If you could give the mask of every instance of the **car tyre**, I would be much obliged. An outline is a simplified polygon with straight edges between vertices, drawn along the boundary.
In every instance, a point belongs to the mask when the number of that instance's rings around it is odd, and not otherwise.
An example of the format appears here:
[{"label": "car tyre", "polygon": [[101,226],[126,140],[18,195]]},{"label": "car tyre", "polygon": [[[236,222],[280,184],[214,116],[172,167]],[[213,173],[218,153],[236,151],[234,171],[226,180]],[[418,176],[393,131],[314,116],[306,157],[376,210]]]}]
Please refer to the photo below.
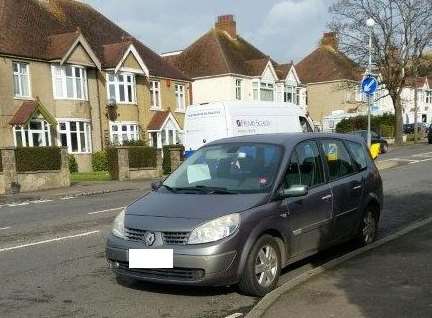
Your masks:
[{"label": "car tyre", "polygon": [[378,226],[379,220],[377,211],[373,207],[369,206],[363,216],[361,222],[360,228],[355,240],[356,245],[360,247],[368,245],[374,242],[376,239],[378,231]]},{"label": "car tyre", "polygon": [[381,146],[381,153],[384,154],[388,152],[388,145],[387,143],[383,143]]},{"label": "car tyre", "polygon": [[269,235],[263,235],[257,240],[249,253],[239,284],[239,287],[242,292],[248,295],[262,297],[274,289],[277,285],[281,270],[281,254],[278,243],[274,237]]}]

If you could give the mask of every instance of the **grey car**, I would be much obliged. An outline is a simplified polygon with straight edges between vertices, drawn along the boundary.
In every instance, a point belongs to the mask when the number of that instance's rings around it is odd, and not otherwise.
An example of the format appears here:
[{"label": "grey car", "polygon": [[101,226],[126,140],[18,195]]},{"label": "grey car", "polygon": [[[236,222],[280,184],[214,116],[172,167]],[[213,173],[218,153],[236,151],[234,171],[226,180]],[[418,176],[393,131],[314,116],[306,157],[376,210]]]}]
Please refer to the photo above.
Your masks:
[{"label": "grey car", "polygon": [[[232,285],[237,284],[244,293],[261,297],[276,287],[282,267],[311,255],[319,251],[342,242],[353,240],[362,245],[375,241],[383,200],[383,194],[381,177],[362,139],[358,135],[312,134],[276,134],[244,136],[215,141],[198,150],[164,181],[153,186],[153,190],[131,204],[115,219],[112,232],[107,239],[106,257],[115,275],[150,282],[202,286]],[[159,259],[153,252],[163,253],[168,266],[146,266]],[[142,267],[136,265],[137,260],[145,262]],[[140,259],[136,251],[143,252],[144,258]]]}]

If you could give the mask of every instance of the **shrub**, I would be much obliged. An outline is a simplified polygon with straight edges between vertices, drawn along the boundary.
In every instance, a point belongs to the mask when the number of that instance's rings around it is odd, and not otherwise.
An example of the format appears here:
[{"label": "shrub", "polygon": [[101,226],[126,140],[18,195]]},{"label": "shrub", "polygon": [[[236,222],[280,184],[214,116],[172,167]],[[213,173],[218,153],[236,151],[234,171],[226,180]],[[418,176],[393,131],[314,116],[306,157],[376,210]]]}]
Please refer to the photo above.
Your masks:
[{"label": "shrub", "polygon": [[146,147],[140,146],[131,146],[133,147],[128,147],[129,165],[130,168],[137,168],[156,167],[156,149],[151,147],[145,146]]},{"label": "shrub", "polygon": [[126,141],[123,141],[123,146],[148,146],[147,142],[144,140],[130,140]]},{"label": "shrub", "polygon": [[108,165],[107,152],[105,151],[99,151],[92,154],[92,167],[93,171],[108,171]]},{"label": "shrub", "polygon": [[30,147],[28,148],[20,147],[15,150],[16,156],[16,166],[18,172],[36,171],[47,170],[61,170],[61,149],[58,147]]},{"label": "shrub", "polygon": [[77,173],[78,171],[78,165],[76,159],[73,155],[69,154],[68,155],[67,157],[68,161],[68,165],[70,173]]},{"label": "shrub", "polygon": [[385,137],[390,138],[394,136],[394,130],[393,126],[385,124],[382,124],[380,127],[380,132],[381,136]]},{"label": "shrub", "polygon": [[169,145],[163,147],[163,161],[162,165],[163,171],[164,174],[168,174],[172,172],[173,170],[171,166],[171,164],[170,149],[174,148],[180,151],[181,157],[181,161],[184,160],[184,146],[180,145]]},{"label": "shrub", "polygon": [[[358,116],[344,119],[337,124],[336,128],[336,132],[341,133],[346,133],[358,130],[366,130],[368,125],[368,120],[367,116],[363,115]],[[371,116],[371,129],[376,132],[381,132],[383,134],[382,127],[385,126],[384,130],[386,134],[390,133],[392,134],[385,137],[390,137],[394,135],[394,130],[395,116],[392,114],[385,114],[380,116]]]},{"label": "shrub", "polygon": [[4,171],[3,170],[2,164],[2,160],[1,149],[0,152],[0,172]]},{"label": "shrub", "polygon": [[118,156],[117,149],[114,147],[108,147],[106,151],[107,156],[108,170],[112,180],[118,180],[119,178]]}]

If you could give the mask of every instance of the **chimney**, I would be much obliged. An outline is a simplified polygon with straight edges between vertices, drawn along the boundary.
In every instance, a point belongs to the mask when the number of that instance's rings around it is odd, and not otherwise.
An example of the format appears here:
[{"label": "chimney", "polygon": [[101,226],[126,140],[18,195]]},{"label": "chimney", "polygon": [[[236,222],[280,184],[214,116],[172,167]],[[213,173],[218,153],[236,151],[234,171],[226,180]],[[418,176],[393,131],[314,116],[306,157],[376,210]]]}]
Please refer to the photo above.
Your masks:
[{"label": "chimney", "polygon": [[336,50],[338,49],[338,43],[337,34],[334,32],[327,32],[323,34],[323,37],[320,42],[321,46],[328,46]]},{"label": "chimney", "polygon": [[232,39],[237,39],[236,22],[234,18],[234,15],[221,15],[223,16],[218,16],[217,21],[215,24],[215,29],[218,30],[226,32]]}]

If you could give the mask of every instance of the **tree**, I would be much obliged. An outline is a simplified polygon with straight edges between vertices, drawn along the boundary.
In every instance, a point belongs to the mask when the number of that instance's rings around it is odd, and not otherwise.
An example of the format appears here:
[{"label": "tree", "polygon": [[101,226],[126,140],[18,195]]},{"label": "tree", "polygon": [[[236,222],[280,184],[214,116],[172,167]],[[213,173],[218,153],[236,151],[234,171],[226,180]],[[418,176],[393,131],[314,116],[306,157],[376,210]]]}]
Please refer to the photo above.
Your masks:
[{"label": "tree", "polygon": [[376,72],[380,74],[383,85],[392,99],[395,111],[395,135],[396,143],[402,143],[402,128],[403,124],[401,94],[406,82],[412,71],[416,73],[424,52],[432,44],[432,0],[337,0],[335,4],[331,5],[329,10],[333,17],[329,27],[338,34],[341,50],[359,64],[366,65],[368,60],[368,42],[369,30],[366,24],[367,18],[373,18],[376,23],[372,35],[373,61]]}]

